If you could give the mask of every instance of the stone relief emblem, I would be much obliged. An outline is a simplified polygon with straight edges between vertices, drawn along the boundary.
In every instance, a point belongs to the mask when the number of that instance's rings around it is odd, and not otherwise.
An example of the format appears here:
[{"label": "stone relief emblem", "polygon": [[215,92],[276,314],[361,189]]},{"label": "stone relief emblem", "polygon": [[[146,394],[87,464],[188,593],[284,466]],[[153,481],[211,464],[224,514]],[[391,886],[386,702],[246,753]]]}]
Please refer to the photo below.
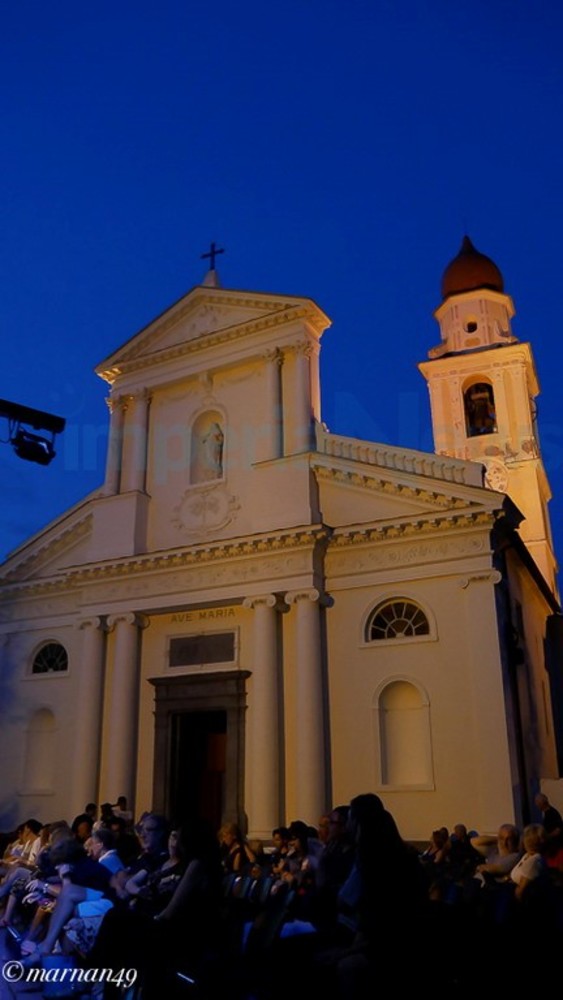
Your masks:
[{"label": "stone relief emblem", "polygon": [[490,489],[502,492],[506,492],[508,485],[508,472],[504,463],[497,460],[487,460],[485,464],[486,466],[486,471],[484,479],[486,486]]},{"label": "stone relief emblem", "polygon": [[173,510],[172,523],[185,537],[208,535],[227,526],[234,521],[240,508],[240,504],[236,496],[228,493],[226,487],[211,486],[196,491],[189,490],[184,493],[179,503]]}]

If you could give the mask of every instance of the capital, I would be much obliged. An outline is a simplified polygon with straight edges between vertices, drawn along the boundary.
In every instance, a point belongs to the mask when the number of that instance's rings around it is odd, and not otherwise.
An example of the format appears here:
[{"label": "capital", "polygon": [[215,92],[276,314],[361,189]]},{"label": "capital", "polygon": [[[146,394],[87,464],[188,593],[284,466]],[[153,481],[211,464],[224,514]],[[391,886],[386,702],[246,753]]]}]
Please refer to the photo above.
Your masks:
[{"label": "capital", "polygon": [[306,357],[308,360],[314,352],[313,345],[308,341],[301,341],[291,346],[297,356]]},{"label": "capital", "polygon": [[81,631],[84,630],[90,630],[94,631],[99,629],[103,631],[106,627],[100,616],[93,616],[79,621],[76,624],[77,629]]},{"label": "capital", "polygon": [[309,589],[298,590],[286,593],[285,600],[287,604],[292,605],[302,600],[308,600],[311,602],[315,602],[320,601],[320,592],[315,588],[307,588]]},{"label": "capital", "polygon": [[128,625],[143,629],[149,625],[150,619],[144,614],[132,612],[123,612],[108,616],[107,621],[107,625],[108,631],[112,631],[119,623],[124,623]]},{"label": "capital", "polygon": [[271,594],[266,595],[261,595],[253,597],[246,597],[243,602],[243,607],[247,609],[254,609],[259,606],[264,606],[270,608],[274,608],[277,602],[276,596]]},{"label": "capital", "polygon": [[268,350],[264,352],[263,357],[266,362],[275,364],[279,367],[281,367],[283,363],[283,354],[281,350],[277,347]]},{"label": "capital", "polygon": [[125,403],[128,397],[124,397],[120,395],[112,396],[106,397],[105,401],[111,414],[116,413],[122,411],[126,408]]}]

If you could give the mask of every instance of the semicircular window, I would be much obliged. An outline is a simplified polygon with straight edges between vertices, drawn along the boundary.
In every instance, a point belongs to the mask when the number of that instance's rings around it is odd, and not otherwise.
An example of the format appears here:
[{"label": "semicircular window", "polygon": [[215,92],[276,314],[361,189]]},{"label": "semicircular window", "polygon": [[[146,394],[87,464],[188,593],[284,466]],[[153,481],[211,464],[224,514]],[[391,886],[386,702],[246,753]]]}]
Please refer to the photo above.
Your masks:
[{"label": "semicircular window", "polygon": [[405,599],[397,598],[381,604],[373,611],[368,620],[366,628],[366,641],[372,641],[428,635],[430,631],[428,619],[422,610],[414,603]]},{"label": "semicircular window", "polygon": [[63,672],[68,670],[68,656],[65,648],[60,643],[46,643],[37,653],[33,661],[32,670],[32,674],[40,674],[56,672]]}]

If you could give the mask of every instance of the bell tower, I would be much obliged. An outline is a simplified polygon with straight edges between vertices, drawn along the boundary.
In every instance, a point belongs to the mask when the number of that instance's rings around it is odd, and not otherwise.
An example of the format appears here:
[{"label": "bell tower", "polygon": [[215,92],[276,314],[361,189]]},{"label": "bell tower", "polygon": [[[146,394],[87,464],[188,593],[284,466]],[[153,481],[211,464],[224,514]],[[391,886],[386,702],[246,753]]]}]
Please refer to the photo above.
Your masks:
[{"label": "bell tower", "polygon": [[511,322],[515,312],[511,297],[505,293],[502,274],[494,262],[475,248],[466,235],[458,254],[446,267],[442,280],[442,302],[434,314],[440,328],[441,342],[427,353],[429,360],[418,365],[429,386],[435,451],[439,454],[480,462],[485,466],[484,484],[490,488],[508,493],[525,518],[519,529],[522,538],[551,589],[556,593],[556,566],[547,507],[551,494],[541,455],[537,424],[535,399],[540,391],[530,344],[519,341],[512,331]]}]

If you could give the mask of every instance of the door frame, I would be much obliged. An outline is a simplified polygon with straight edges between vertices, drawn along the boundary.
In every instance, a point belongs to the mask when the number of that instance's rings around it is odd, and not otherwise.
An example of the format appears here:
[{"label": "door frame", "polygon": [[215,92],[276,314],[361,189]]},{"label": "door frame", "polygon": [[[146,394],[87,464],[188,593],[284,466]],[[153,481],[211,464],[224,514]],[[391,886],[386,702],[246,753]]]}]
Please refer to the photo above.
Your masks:
[{"label": "door frame", "polygon": [[151,678],[150,683],[155,687],[155,735],[153,777],[153,810],[169,817],[173,716],[184,713],[218,711],[226,711],[226,735],[225,805],[222,822],[235,822],[245,831],[246,821],[244,805],[245,740],[246,683],[251,671],[237,670]]}]

